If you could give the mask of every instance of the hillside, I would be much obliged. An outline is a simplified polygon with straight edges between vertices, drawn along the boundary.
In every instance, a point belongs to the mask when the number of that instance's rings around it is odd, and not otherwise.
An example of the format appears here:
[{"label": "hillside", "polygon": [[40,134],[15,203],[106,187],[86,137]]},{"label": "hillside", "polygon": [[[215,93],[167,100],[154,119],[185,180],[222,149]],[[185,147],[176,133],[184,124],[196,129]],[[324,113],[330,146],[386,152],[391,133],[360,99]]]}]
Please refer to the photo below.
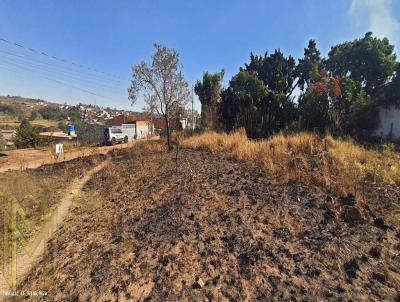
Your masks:
[{"label": "hillside", "polygon": [[[58,104],[53,103],[38,99],[34,99],[21,97],[17,96],[0,96],[0,128],[8,128],[10,129],[18,127],[22,119],[32,119],[32,112],[36,112],[40,109],[49,106],[58,106]],[[45,120],[38,115],[32,120],[32,124],[41,125],[45,127],[56,127],[59,121],[51,120]]]},{"label": "hillside", "polygon": [[[183,149],[168,153],[160,142],[143,143],[129,150],[114,152],[111,164],[94,176],[78,199],[64,224],[49,245],[52,249],[51,269],[45,269],[46,262],[39,262],[20,287],[48,291],[49,300],[62,301],[66,300],[201,301],[292,300],[296,301],[329,300],[361,300],[398,301],[400,284],[400,223],[398,217],[400,210],[400,195],[394,184],[370,180],[364,191],[344,194],[339,190],[317,181],[303,181],[299,178],[282,178],[278,169],[274,170],[252,164],[232,155],[238,146],[243,146],[243,140],[239,140],[228,149],[222,137],[218,145],[208,137],[208,141],[201,137],[195,137],[183,143],[194,149]],[[316,163],[318,151],[300,153],[291,143],[300,162]],[[219,151],[211,150],[207,145],[219,146]],[[280,143],[289,144],[290,138]],[[339,170],[338,175],[347,176]]]}]

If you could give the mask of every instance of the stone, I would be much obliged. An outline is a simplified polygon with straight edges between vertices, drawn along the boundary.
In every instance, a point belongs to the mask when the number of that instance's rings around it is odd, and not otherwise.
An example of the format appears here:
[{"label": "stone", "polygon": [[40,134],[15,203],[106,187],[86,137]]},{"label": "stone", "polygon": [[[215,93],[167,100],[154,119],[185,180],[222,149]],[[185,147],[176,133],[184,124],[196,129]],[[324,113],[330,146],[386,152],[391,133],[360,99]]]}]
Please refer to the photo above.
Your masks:
[{"label": "stone", "polygon": [[343,211],[342,216],[345,222],[350,223],[348,224],[354,225],[361,222],[362,221],[362,217],[361,213],[357,207],[351,206],[345,206]]}]

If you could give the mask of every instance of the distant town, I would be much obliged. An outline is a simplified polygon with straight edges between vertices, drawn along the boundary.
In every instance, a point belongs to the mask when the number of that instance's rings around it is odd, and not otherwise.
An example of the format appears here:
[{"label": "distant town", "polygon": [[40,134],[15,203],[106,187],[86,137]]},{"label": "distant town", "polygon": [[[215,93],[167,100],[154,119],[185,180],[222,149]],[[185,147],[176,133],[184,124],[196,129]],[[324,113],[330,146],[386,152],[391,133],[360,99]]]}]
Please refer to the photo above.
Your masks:
[{"label": "distant town", "polygon": [[[34,99],[17,96],[2,96],[0,100],[0,150],[8,150],[19,146],[14,143],[18,129],[23,121],[30,124],[36,132],[40,142],[45,144],[69,141],[76,141],[90,143],[104,143],[104,128],[109,127],[120,128],[126,125],[134,125],[134,133],[130,132],[126,136],[129,140],[133,139],[162,134],[167,127],[165,118],[161,115],[144,112],[138,112],[82,103],[75,105],[54,103],[40,99]],[[200,128],[200,114],[196,111],[182,110],[177,116],[169,120],[169,127],[171,131]],[[23,142],[20,147],[33,147],[33,144]]]}]

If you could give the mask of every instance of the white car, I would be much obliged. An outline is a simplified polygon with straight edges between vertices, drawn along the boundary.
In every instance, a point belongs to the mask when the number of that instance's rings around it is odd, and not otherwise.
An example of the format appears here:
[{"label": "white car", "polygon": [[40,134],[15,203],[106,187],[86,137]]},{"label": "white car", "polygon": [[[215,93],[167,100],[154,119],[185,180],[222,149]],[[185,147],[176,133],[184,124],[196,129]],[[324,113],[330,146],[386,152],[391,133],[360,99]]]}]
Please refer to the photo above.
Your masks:
[{"label": "white car", "polygon": [[113,145],[117,143],[127,143],[128,141],[128,136],[127,134],[123,132],[121,128],[113,127],[108,127],[110,128],[105,128],[104,133],[105,144]]}]

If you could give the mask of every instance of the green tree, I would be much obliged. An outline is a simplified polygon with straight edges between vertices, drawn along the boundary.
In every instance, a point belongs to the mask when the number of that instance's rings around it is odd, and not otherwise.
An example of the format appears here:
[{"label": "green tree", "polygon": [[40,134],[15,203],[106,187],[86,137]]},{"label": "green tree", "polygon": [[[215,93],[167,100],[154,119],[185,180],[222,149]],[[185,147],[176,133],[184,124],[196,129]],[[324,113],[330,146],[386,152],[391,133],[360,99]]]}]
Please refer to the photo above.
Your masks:
[{"label": "green tree", "polygon": [[318,77],[319,72],[323,69],[324,62],[320,55],[320,52],[317,47],[315,40],[310,39],[307,48],[304,49],[304,54],[303,58],[299,59],[297,64],[295,74],[296,72],[297,81],[296,85],[300,88],[301,91],[304,91],[307,85],[311,82]]},{"label": "green tree", "polygon": [[297,110],[293,94],[296,84],[296,63],[292,56],[285,57],[283,53],[279,50],[275,50],[274,54],[268,55],[267,53],[263,56],[255,56],[251,53],[250,63],[245,65],[245,69],[255,73],[268,89],[266,96],[262,100],[260,108],[260,115],[259,126],[263,136],[270,135],[286,127],[297,119]]},{"label": "green tree", "polygon": [[343,43],[332,47],[328,55],[327,64],[328,69],[335,75],[339,75],[343,77],[347,77],[359,83],[366,93],[374,97],[392,78],[397,67],[396,56],[394,52],[394,46],[390,44],[387,38],[380,39],[373,36],[371,32],[367,32],[363,38]]},{"label": "green tree", "polygon": [[221,104],[219,108],[219,112],[222,123],[228,131],[244,127],[249,137],[254,137],[258,136],[259,127],[258,122],[259,122],[263,98],[267,95],[267,88],[254,72],[252,72],[245,70],[241,70],[237,75],[232,78],[227,89],[223,91],[222,96]]},{"label": "green tree", "polygon": [[31,113],[30,118],[28,118],[32,121],[38,118],[39,115],[37,110],[33,110]]},{"label": "green tree", "polygon": [[217,120],[216,114],[218,105],[220,101],[221,92],[222,88],[222,82],[224,75],[224,70],[214,73],[204,72],[202,81],[197,81],[194,87],[194,91],[198,96],[202,106],[201,111],[201,115],[202,127],[207,128],[215,128]]},{"label": "green tree", "polygon": [[30,124],[28,120],[23,120],[18,128],[16,132],[16,135],[14,139],[15,146],[18,148],[29,148],[33,147],[33,149],[37,145],[39,140],[38,133],[37,129]]}]

